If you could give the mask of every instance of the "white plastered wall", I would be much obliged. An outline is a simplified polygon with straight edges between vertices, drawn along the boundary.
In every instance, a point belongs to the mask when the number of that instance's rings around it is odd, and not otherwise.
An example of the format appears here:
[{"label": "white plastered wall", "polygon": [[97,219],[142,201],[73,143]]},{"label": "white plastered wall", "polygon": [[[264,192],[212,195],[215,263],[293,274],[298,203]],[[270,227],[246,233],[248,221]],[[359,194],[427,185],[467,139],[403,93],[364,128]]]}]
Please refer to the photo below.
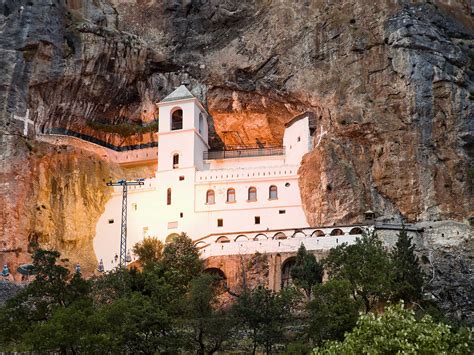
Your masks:
[{"label": "white plastered wall", "polygon": [[[185,232],[193,239],[198,239],[212,233],[225,233],[229,232],[308,227],[302,206],[298,184],[297,172],[302,156],[309,151],[310,143],[308,117],[295,122],[285,130],[284,141],[286,148],[286,156],[253,157],[234,159],[203,161],[203,153],[207,148],[207,121],[204,134],[199,134],[199,115],[201,108],[191,99],[184,102],[170,102],[160,106],[160,121],[158,164],[158,170],[154,179],[146,179],[144,187],[130,191],[128,201],[128,249],[148,235],[156,237],[165,242],[167,236],[173,233]],[[115,267],[114,257],[119,251],[120,240],[121,194],[119,189],[106,205],[104,214],[100,218],[97,226],[94,247],[98,259],[102,259],[107,270]],[[170,131],[170,113],[177,105],[183,110],[183,130]],[[226,192],[230,187],[236,190],[236,203],[226,203]],[[206,193],[210,188],[215,191],[215,204],[206,206]],[[278,187],[278,199],[269,200],[269,188],[272,184]],[[251,186],[257,188],[257,201],[248,201],[248,190]],[[175,152],[180,154],[179,168],[173,170],[172,157]],[[171,205],[167,204],[167,189],[171,188]],[[217,219],[223,219],[223,227],[217,227]],[[260,224],[255,224],[255,217],[260,217]],[[108,223],[109,219],[114,219],[114,223]]]}]

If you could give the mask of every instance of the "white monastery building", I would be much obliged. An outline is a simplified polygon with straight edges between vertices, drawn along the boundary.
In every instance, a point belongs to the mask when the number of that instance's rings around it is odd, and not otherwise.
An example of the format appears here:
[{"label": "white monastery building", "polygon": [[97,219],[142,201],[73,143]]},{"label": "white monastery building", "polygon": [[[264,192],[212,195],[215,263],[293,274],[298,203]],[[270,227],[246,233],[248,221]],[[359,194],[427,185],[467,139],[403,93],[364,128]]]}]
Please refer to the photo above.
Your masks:
[{"label": "white monastery building", "polygon": [[[233,236],[232,242],[238,241],[238,233],[255,233],[254,241],[259,239],[258,231],[267,231],[265,239],[278,239],[278,231],[294,228],[309,228],[303,209],[298,183],[298,169],[303,155],[311,150],[313,126],[309,114],[297,116],[286,125],[282,147],[261,147],[216,151],[211,151],[208,142],[208,115],[202,105],[184,86],[181,86],[159,103],[158,162],[155,178],[145,180],[143,186],[129,187],[128,200],[127,248],[131,249],[133,245],[146,237],[155,237],[165,242],[183,231],[198,244],[231,242],[228,236]],[[120,242],[122,188],[117,186],[97,224],[94,246],[97,259],[102,259],[106,270],[116,266]]]}]

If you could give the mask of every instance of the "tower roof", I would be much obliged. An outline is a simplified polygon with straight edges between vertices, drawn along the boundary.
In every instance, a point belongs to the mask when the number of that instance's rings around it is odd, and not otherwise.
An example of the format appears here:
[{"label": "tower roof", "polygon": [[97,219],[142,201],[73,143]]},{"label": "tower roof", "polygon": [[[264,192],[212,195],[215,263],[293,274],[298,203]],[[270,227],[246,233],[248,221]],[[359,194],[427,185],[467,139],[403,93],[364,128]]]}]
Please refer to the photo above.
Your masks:
[{"label": "tower roof", "polygon": [[194,97],[188,89],[183,85],[181,85],[170,94],[164,98],[161,102],[168,102],[186,99],[194,98]]}]

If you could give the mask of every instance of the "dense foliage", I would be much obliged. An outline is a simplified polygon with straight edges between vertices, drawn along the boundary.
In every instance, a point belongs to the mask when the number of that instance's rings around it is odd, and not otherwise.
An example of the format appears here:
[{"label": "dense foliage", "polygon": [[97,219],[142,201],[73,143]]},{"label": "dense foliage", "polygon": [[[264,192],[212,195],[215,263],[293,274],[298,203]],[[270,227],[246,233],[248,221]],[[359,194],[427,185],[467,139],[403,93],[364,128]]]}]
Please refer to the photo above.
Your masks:
[{"label": "dense foliage", "polygon": [[394,288],[392,297],[395,301],[399,300],[412,301],[420,300],[422,295],[423,275],[420,267],[418,258],[414,252],[415,246],[404,228],[400,233],[397,242],[392,251],[393,269],[393,278]]},{"label": "dense foliage", "polygon": [[342,340],[345,332],[351,330],[355,325],[359,315],[360,303],[351,297],[352,293],[350,283],[346,280],[339,280],[335,279],[319,285],[314,288],[314,299],[308,303],[309,317],[309,334],[316,344],[320,344],[327,339],[333,339]]},{"label": "dense foliage", "polygon": [[390,298],[392,265],[388,252],[383,247],[375,232],[370,233],[364,233],[360,239],[355,243],[351,245],[343,244],[331,250],[329,255],[325,260],[325,264],[328,270],[330,278],[347,280],[351,284],[352,292],[354,299],[362,301],[365,307],[365,312],[369,312],[379,301]]},{"label": "dense foliage", "polygon": [[365,354],[369,353],[374,354],[469,354],[474,345],[474,339],[471,333],[464,331],[454,332],[449,325],[434,322],[429,315],[417,320],[414,312],[403,308],[403,303],[387,307],[384,313],[379,316],[372,314],[362,315],[357,322],[357,326],[350,332],[346,334],[345,338],[342,342],[334,341],[328,342],[321,348],[316,348],[314,354],[329,354],[340,355]]},{"label": "dense foliage", "polygon": [[298,250],[294,267],[291,270],[291,276],[295,285],[303,290],[308,300],[311,299],[312,291],[314,286],[322,282],[324,270],[322,265],[318,262],[313,254],[307,252],[305,247],[302,243]]},{"label": "dense foliage", "polygon": [[[291,275],[295,285],[274,293],[262,284],[252,288],[244,286],[239,295],[228,291],[225,280],[207,273],[195,247],[189,238],[183,234],[164,246],[156,240],[146,239],[134,248],[144,269],[119,269],[86,281],[79,272],[71,273],[56,251],[37,250],[33,256],[36,278],[0,309],[0,343],[2,351],[24,351],[69,353],[73,354],[110,353],[166,354],[181,353],[212,354],[231,350],[242,353],[281,352],[305,354],[315,345],[317,353],[363,353],[374,348],[374,353],[414,352],[426,346],[427,353],[460,353],[465,350],[471,335],[467,330],[455,330],[428,317],[418,320],[412,311],[405,311],[401,305],[390,309],[379,318],[371,314],[360,316],[360,311],[381,310],[381,305],[390,300],[405,300],[405,304],[421,304],[422,276],[411,240],[403,230],[396,246],[390,254],[383,248],[375,233],[368,233],[351,245],[343,245],[332,250],[322,265],[302,247],[299,251]],[[325,271],[329,277],[328,281],[321,283]]]}]

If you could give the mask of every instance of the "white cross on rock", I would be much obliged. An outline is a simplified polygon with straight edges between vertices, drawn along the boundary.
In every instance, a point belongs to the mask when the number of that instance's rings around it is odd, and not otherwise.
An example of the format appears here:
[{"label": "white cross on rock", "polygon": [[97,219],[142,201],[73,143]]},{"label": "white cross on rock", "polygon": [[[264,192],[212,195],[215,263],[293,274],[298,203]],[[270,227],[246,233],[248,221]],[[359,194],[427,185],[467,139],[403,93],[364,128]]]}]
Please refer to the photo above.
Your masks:
[{"label": "white cross on rock", "polygon": [[29,120],[29,109],[26,110],[26,114],[25,116],[21,116],[13,115],[14,119],[21,121],[24,123],[23,131],[23,135],[26,136],[27,136],[28,132],[28,124],[30,124],[34,125],[34,120],[33,122],[30,118]]},{"label": "white cross on rock", "polygon": [[321,125],[320,132],[317,136],[318,141],[317,142],[316,146],[320,146],[319,145],[321,141],[324,136],[325,135],[329,132],[327,131],[325,131]]}]

